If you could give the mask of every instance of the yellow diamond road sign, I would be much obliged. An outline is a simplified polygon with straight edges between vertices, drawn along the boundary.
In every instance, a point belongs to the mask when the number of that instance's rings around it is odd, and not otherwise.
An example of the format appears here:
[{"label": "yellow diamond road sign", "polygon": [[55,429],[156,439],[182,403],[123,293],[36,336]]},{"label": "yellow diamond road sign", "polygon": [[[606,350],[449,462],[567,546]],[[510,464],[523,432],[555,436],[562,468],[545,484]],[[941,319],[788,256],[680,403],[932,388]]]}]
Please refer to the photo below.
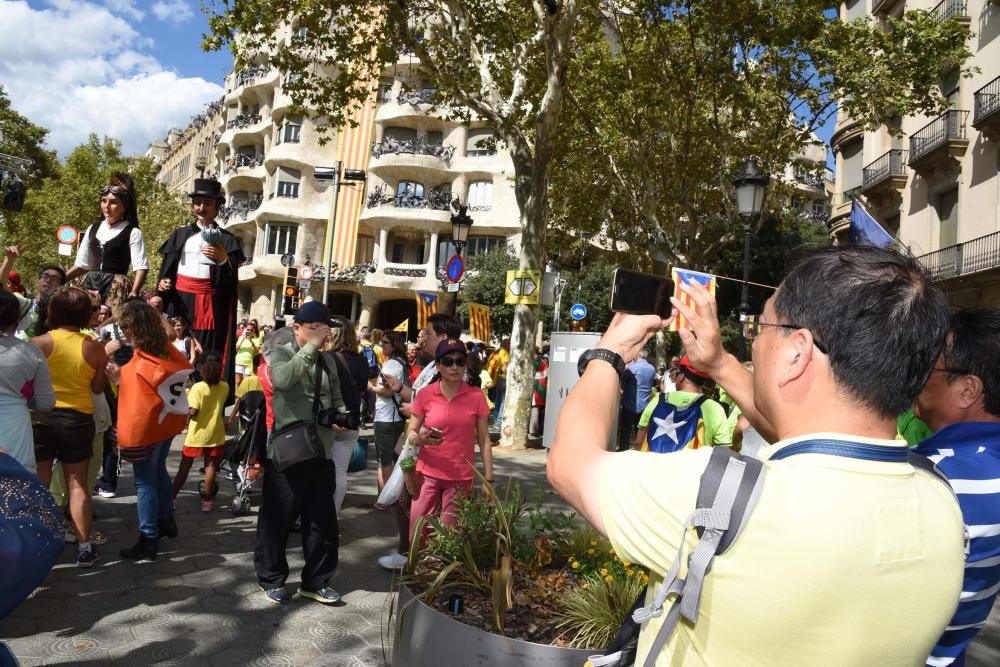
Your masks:
[{"label": "yellow diamond road sign", "polygon": [[534,305],[539,303],[541,288],[541,270],[514,270],[507,272],[505,295],[505,303]]}]

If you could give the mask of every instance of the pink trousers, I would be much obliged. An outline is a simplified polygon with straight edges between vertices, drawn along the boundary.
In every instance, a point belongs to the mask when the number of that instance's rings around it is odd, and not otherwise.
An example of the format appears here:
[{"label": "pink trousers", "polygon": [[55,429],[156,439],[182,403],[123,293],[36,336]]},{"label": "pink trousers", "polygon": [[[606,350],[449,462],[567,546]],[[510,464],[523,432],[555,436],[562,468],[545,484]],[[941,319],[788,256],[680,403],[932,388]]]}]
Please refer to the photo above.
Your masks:
[{"label": "pink trousers", "polygon": [[[433,513],[438,503],[441,504],[441,521],[448,525],[454,525],[456,521],[453,511],[456,495],[461,492],[470,492],[473,488],[473,480],[445,480],[424,475],[419,497],[413,499],[410,514],[410,534],[413,535],[418,518]],[[420,539],[422,544],[430,527],[425,525]]]}]

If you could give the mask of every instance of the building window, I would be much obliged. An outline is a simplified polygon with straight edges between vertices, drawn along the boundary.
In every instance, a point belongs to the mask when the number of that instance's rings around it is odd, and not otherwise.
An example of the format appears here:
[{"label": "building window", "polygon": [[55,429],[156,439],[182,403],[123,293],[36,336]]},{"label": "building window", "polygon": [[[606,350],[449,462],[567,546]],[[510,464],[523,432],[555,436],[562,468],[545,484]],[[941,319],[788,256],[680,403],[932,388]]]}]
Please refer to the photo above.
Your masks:
[{"label": "building window", "polygon": [[493,135],[491,130],[486,128],[469,128],[466,146],[466,156],[474,157],[492,155],[496,153],[495,141],[493,141]]},{"label": "building window", "polygon": [[863,142],[860,138],[856,140],[844,145],[842,149],[842,192],[847,193],[857,188],[861,187],[863,180]]},{"label": "building window", "polygon": [[[499,236],[471,236],[467,239],[467,243],[463,251],[463,257],[466,261],[475,255],[494,251],[494,250],[506,248],[507,241],[505,237]],[[456,250],[452,244],[450,238],[446,238],[439,241],[438,248],[438,266],[445,266],[448,260],[452,255],[456,254]]]},{"label": "building window", "polygon": [[470,184],[468,193],[467,202],[470,211],[489,211],[492,207],[493,181],[476,181]]},{"label": "building window", "polygon": [[958,189],[957,187],[937,195],[934,203],[939,223],[939,249],[958,244]]},{"label": "building window", "polygon": [[390,257],[389,261],[393,263],[400,264],[404,262],[405,252],[406,247],[404,243],[400,242],[394,242],[391,247]]},{"label": "building window", "polygon": [[179,174],[182,178],[190,173],[190,162],[191,164],[190,154],[181,160],[178,168]]},{"label": "building window", "polygon": [[266,226],[266,254],[271,255],[295,254],[298,229],[298,225],[287,223],[268,223]]},{"label": "building window", "polygon": [[396,206],[401,207],[419,208],[423,206],[424,186],[420,183],[409,181],[399,181],[396,192]]},{"label": "building window", "polygon": [[299,186],[301,179],[301,172],[297,170],[280,167],[276,170],[276,186],[275,193],[276,197],[295,198],[299,197]]},{"label": "building window", "polygon": [[860,18],[864,18],[866,14],[866,0],[846,0],[847,18],[848,22]]},{"label": "building window", "polygon": [[374,256],[374,245],[375,241],[374,237],[358,235],[355,254],[355,264],[361,264],[371,262]]},{"label": "building window", "polygon": [[302,116],[290,116],[285,121],[282,134],[284,142],[293,143],[299,143],[302,124]]},{"label": "building window", "polygon": [[396,126],[386,127],[383,133],[383,141],[390,139],[399,142],[416,142],[417,132],[415,129]]}]

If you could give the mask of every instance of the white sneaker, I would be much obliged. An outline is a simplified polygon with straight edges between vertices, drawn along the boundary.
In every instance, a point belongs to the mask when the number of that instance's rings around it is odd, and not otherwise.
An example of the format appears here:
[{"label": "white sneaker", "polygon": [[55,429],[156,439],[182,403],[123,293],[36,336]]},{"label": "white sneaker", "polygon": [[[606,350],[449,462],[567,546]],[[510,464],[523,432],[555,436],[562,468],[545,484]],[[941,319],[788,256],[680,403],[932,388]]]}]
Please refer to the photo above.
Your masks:
[{"label": "white sneaker", "polygon": [[378,564],[383,568],[389,570],[397,570],[405,567],[408,561],[407,555],[396,553],[392,553],[392,554],[378,558]]}]

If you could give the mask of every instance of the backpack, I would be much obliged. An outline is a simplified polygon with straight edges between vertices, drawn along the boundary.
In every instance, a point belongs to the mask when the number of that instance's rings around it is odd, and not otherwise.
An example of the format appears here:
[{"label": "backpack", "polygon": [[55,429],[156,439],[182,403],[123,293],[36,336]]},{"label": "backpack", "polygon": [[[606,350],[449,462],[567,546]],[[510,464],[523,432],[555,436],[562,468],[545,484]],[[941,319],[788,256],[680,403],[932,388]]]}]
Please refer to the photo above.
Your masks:
[{"label": "backpack", "polygon": [[361,345],[361,352],[367,362],[369,370],[369,379],[374,379],[379,375],[380,369],[375,351],[373,345]]},{"label": "backpack", "polygon": [[[678,576],[684,552],[684,539],[672,565],[650,605],[642,605],[648,591],[643,588],[606,654],[589,656],[589,665],[593,667],[632,667],[635,663],[639,632],[642,624],[663,614],[668,596],[675,596],[667,611],[667,615],[650,648],[643,667],[652,667],[682,617],[691,623],[697,622],[702,584],[710,570],[714,556],[724,554],[736,540],[745,527],[762,489],[765,469],[762,461],[739,454],[727,447],[715,447],[701,479],[695,509],[686,520],[685,527],[697,529],[699,541],[688,558],[688,574],[683,580]],[[944,473],[928,458],[905,448],[855,443],[846,441],[816,439],[803,441],[785,447],[768,460],[776,461],[798,454],[815,453],[886,462],[908,462],[914,467],[929,473],[942,482],[954,493]],[[969,534],[966,528],[965,543],[968,555]]]}]

